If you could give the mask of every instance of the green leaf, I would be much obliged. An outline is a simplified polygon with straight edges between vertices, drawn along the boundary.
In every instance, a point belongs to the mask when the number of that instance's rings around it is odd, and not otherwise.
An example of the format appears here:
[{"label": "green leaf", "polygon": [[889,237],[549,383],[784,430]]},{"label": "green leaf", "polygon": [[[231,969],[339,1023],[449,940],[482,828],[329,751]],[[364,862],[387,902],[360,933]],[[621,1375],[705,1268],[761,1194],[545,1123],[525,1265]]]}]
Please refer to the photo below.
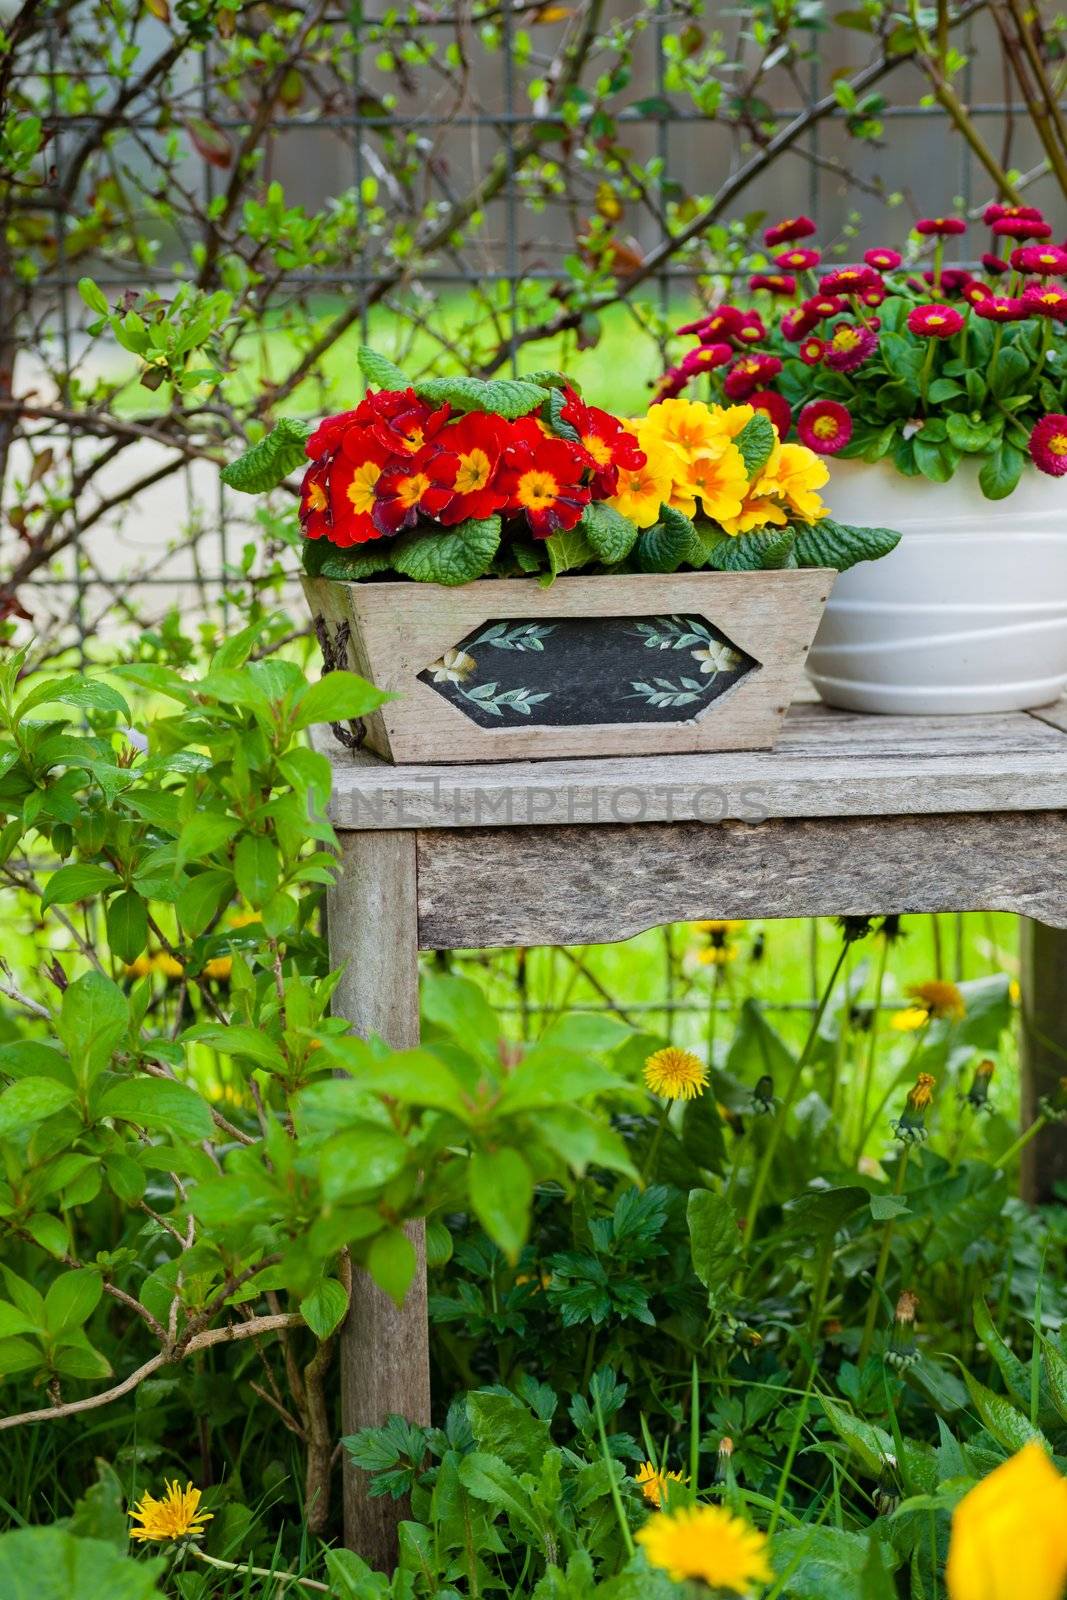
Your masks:
[{"label": "green leaf", "polygon": [[107,936],[112,952],[119,960],[129,963],[134,961],[146,947],[148,938],[148,922],[146,901],[133,890],[125,890],[109,899],[106,909],[105,917]]},{"label": "green leaf", "polygon": [[636,563],[643,573],[673,573],[686,563],[696,566],[702,566],[705,558],[705,547],[698,537],[690,519],[678,510],[665,504],[660,507],[660,520],[650,528],[639,532],[635,548]]},{"label": "green leaf", "polygon": [[18,1335],[26,1333],[44,1332],[42,1325],[20,1309],[6,1302],[0,1302],[0,1345]]},{"label": "green leaf", "polygon": [[973,1301],[973,1321],[976,1334],[996,1364],[1010,1393],[1021,1403],[1029,1406],[1031,1386],[1031,1369],[1029,1363],[1025,1363],[1015,1356],[998,1331],[983,1297],[979,1294]]},{"label": "green leaf", "polygon": [[578,523],[573,529],[561,531],[550,536],[544,541],[551,574],[554,578],[565,572],[579,569],[592,562],[595,553],[582,525]]},{"label": "green leaf", "polygon": [[471,1207],[488,1234],[512,1261],[516,1259],[528,1233],[533,1191],[533,1180],[529,1167],[517,1150],[505,1147],[492,1151],[476,1150],[471,1159],[469,1173]]},{"label": "green leaf", "polygon": [[106,1600],[159,1600],[157,1584],[166,1564],[163,1558],[133,1560],[119,1554],[112,1545],[101,1540],[78,1538],[58,1527],[26,1527],[0,1535],[0,1592],[6,1600],[69,1600],[76,1595],[84,1600],[106,1596]]},{"label": "green leaf", "polygon": [[490,412],[511,420],[521,417],[538,408],[549,398],[549,390],[538,384],[519,379],[485,380],[467,376],[430,378],[414,385],[416,392],[420,398],[434,405],[450,404],[454,410],[465,412]]},{"label": "green leaf", "polygon": [[987,1431],[1009,1452],[1015,1453],[1033,1440],[1049,1448],[1041,1431],[1030,1423],[1029,1419],[1002,1396],[995,1393],[982,1384],[965,1369],[963,1375],[973,1405]]},{"label": "green leaf", "polygon": [[89,309],[100,315],[107,316],[110,310],[108,302],[103,292],[91,277],[85,276],[79,279],[77,287],[83,301]]},{"label": "green leaf", "polygon": [[[6,1378],[15,1374],[34,1370],[42,1365],[42,1353],[39,1346],[23,1338],[0,1338],[0,1378]],[[3,1562],[0,1558],[0,1577],[3,1572]],[[10,1591],[0,1590],[5,1595]],[[0,1547],[4,1539],[0,1536]]]},{"label": "green leaf", "polygon": [[297,699],[295,720],[292,725],[295,732],[311,726],[361,718],[378,708],[391,697],[357,674],[346,670],[337,670],[328,673],[307,687]]},{"label": "green leaf", "polygon": [[95,1349],[82,1334],[73,1334],[65,1337],[55,1349],[53,1360],[57,1372],[64,1376],[92,1381],[111,1376],[112,1369],[107,1359],[99,1350]]},{"label": "green leaf", "polygon": [[712,1301],[727,1284],[737,1264],[741,1241],[735,1213],[723,1196],[704,1189],[690,1190],[687,1207],[687,1218],[693,1267],[696,1274],[707,1290]]},{"label": "green leaf", "polygon": [[469,519],[449,529],[426,533],[414,532],[405,536],[394,548],[393,566],[396,571],[416,581],[433,582],[452,587],[471,582],[487,572],[500,543],[501,526],[500,517],[494,516],[486,519]]},{"label": "green leaf", "polygon": [[984,495],[990,500],[998,500],[1009,496],[1018,485],[1026,460],[1024,452],[1004,440],[984,463],[979,473],[979,483]]},{"label": "green leaf", "polygon": [[67,904],[91,898],[99,893],[120,887],[121,881],[111,869],[88,863],[76,863],[60,868],[52,874],[41,898],[41,908],[45,909],[54,904]]},{"label": "green leaf", "polygon": [[785,1205],[784,1214],[790,1225],[804,1235],[824,1241],[832,1238],[849,1219],[869,1201],[868,1191],[858,1186],[851,1185],[834,1188],[806,1190]]},{"label": "green leaf", "polygon": [[984,422],[974,423],[966,413],[950,412],[946,419],[947,435],[950,442],[958,449],[966,453],[974,453],[986,450],[992,441],[995,431],[992,425]]},{"label": "green leaf", "polygon": [[604,502],[591,502],[587,506],[577,526],[584,534],[589,546],[605,565],[614,565],[624,560],[630,553],[638,537],[638,530],[635,524]]},{"label": "green leaf", "polygon": [[1049,1394],[1055,1407],[1063,1421],[1067,1423],[1067,1359],[1048,1338],[1042,1337],[1041,1346],[1044,1359],[1044,1368]]},{"label": "green leaf", "polygon": [[530,1049],[506,1080],[497,1104],[497,1115],[505,1115],[558,1105],[572,1105],[591,1094],[629,1088],[629,1080],[612,1074],[596,1060],[578,1053],[541,1043]]},{"label": "green leaf", "polygon": [[322,1279],[313,1290],[300,1301],[300,1311],[306,1323],[319,1340],[325,1340],[339,1327],[348,1310],[348,1297],[342,1285],[334,1279]]},{"label": "green leaf", "polygon": [[781,1586],[781,1592],[792,1600],[895,1600],[897,1592],[893,1579],[886,1573],[886,1565],[897,1566],[899,1558],[888,1544],[882,1546],[874,1536],[848,1530],[817,1526],[808,1528],[790,1528],[777,1534],[773,1546],[773,1566],[780,1579],[788,1578]]},{"label": "green leaf", "polygon": [[77,1081],[84,1086],[90,1084],[109,1063],[113,1053],[125,1035],[129,1024],[129,1007],[125,997],[117,985],[102,974],[91,970],[72,983],[64,993],[56,1028],[71,1060]]},{"label": "green leaf", "polygon": [[775,430],[768,416],[762,412],[757,412],[736,436],[733,441],[740,452],[745,465],[750,483],[760,474],[772,455],[776,441]]},{"label": "green leaf", "polygon": [[191,1087],[170,1079],[145,1076],[140,1076],[111,1084],[104,1090],[97,1107],[99,1115],[127,1121],[155,1131],[170,1133],[193,1140],[205,1139],[210,1135],[213,1125],[210,1110],[205,1100]]},{"label": "green leaf", "polygon": [[17,723],[33,709],[54,704],[70,705],[77,708],[120,712],[128,722],[131,718],[130,708],[123,696],[109,685],[96,679],[73,675],[55,680],[45,679],[27,693],[15,708],[13,720]]},{"label": "green leaf", "polygon": [[527,1405],[515,1394],[504,1394],[494,1391],[474,1391],[466,1396],[465,1407],[476,1447],[480,1450],[497,1457],[515,1472],[540,1472],[544,1455],[551,1447],[551,1432],[547,1421],[533,1414]]},{"label": "green leaf", "polygon": [[221,471],[222,482],[235,491],[252,494],[264,493],[274,488],[306,462],[305,447],[308,435],[306,426],[290,418],[282,418],[271,432]]},{"label": "green leaf", "polygon": [[41,1121],[67,1106],[74,1098],[74,1090],[52,1078],[26,1077],[6,1087],[0,1095],[0,1137],[5,1137],[30,1124]]},{"label": "green leaf", "polygon": [[459,1467],[460,1481],[471,1494],[505,1513],[512,1523],[528,1529],[539,1537],[541,1532],[539,1519],[531,1497],[512,1468],[497,1456],[476,1451],[463,1457]]},{"label": "green leaf", "polygon": [[103,1291],[103,1278],[96,1268],[82,1267],[65,1273],[53,1281],[45,1296],[45,1321],[48,1332],[54,1338],[82,1328],[98,1304]]},{"label": "green leaf", "polygon": [[[884,1430],[866,1422],[826,1396],[818,1396],[821,1407],[836,1434],[854,1453],[862,1463],[867,1474],[877,1480],[883,1472],[887,1457],[897,1455],[897,1445],[892,1435]],[[938,1469],[933,1451],[925,1445],[916,1445],[905,1439],[903,1453],[898,1460],[906,1483],[913,1492],[932,1492],[937,1483]]]},{"label": "green leaf", "polygon": [[233,875],[224,869],[212,868],[188,878],[178,895],[176,909],[183,928],[187,934],[195,938],[204,932],[222,908],[232,897],[235,887]]},{"label": "green leaf", "polygon": [[714,569],[722,571],[740,571],[777,570],[796,564],[792,559],[797,538],[796,532],[791,526],[755,531],[724,539],[714,547],[708,562]]},{"label": "green leaf", "polygon": [[319,1175],[324,1199],[331,1204],[349,1201],[369,1190],[379,1189],[402,1171],[407,1159],[407,1148],[400,1135],[378,1126],[350,1128],[336,1134],[321,1150],[318,1161]]},{"label": "green leaf", "polygon": [[273,839],[265,834],[246,834],[238,841],[234,854],[234,875],[238,890],[253,908],[260,909],[274,893],[278,884],[281,864],[278,848]]},{"label": "green leaf", "polygon": [[324,539],[308,539],[302,542],[302,568],[309,576],[344,582],[357,582],[371,577],[380,572],[393,570],[393,542],[383,538],[364,545],[349,547],[338,547]]},{"label": "green leaf", "polygon": [[1003,346],[992,363],[988,376],[990,392],[1000,400],[1021,391],[1030,368],[1030,363],[1021,350],[1007,346]]},{"label": "green leaf", "polygon": [[380,1289],[391,1298],[398,1307],[402,1305],[415,1275],[417,1260],[414,1246],[401,1228],[390,1228],[376,1236],[371,1242],[365,1262],[366,1269]]},{"label": "green leaf", "polygon": [[892,551],[900,541],[900,533],[884,527],[855,527],[826,518],[799,530],[795,548],[796,561],[800,567],[830,567],[842,573],[863,560],[876,560]]},{"label": "green leaf", "polygon": [[401,369],[367,345],[360,345],[357,354],[357,362],[368,383],[381,390],[407,390],[410,386],[409,381]]}]

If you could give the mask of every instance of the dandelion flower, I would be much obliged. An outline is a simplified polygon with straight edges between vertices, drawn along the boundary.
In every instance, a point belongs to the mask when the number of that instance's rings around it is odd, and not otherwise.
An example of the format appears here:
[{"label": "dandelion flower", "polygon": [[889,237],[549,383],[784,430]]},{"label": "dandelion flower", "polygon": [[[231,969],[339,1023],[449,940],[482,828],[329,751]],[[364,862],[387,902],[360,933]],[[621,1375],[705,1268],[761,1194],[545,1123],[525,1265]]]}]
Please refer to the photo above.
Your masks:
[{"label": "dandelion flower", "polygon": [[142,1541],[163,1541],[197,1537],[203,1533],[203,1524],[212,1517],[211,1513],[200,1511],[201,1490],[188,1483],[184,1490],[174,1481],[166,1484],[164,1496],[158,1500],[147,1492],[128,1515],[133,1519],[141,1522],[142,1526],[131,1528],[130,1538]]},{"label": "dandelion flower", "polygon": [[771,1582],[773,1575],[768,1561],[766,1537],[721,1506],[706,1505],[653,1516],[636,1536],[652,1566],[664,1569],[673,1581],[701,1580],[713,1589],[747,1596],[755,1585]]},{"label": "dandelion flower", "polygon": [[652,1092],[668,1100],[693,1099],[703,1093],[708,1081],[708,1068],[694,1053],[675,1047],[666,1047],[652,1054],[645,1063],[644,1072],[645,1083]]},{"label": "dandelion flower", "polygon": [[671,1484],[683,1484],[685,1480],[681,1471],[668,1472],[656,1467],[651,1461],[646,1461],[639,1469],[636,1475],[636,1482],[640,1485],[644,1498],[657,1509],[661,1508],[665,1499],[669,1498]]},{"label": "dandelion flower", "polygon": [[906,991],[916,1006],[922,1009],[930,1019],[962,1020],[966,1013],[966,1003],[960,990],[954,982],[936,979],[908,986]]},{"label": "dandelion flower", "polygon": [[926,1025],[929,1019],[926,1010],[919,1006],[911,1005],[894,1013],[890,1024],[896,1031],[905,1032],[916,1031]]},{"label": "dandelion flower", "polygon": [[946,1577],[950,1600],[1033,1600],[1060,1600],[1067,1582],[1067,1484],[1039,1444],[1033,1441],[976,1485],[958,1504],[953,1514]]}]

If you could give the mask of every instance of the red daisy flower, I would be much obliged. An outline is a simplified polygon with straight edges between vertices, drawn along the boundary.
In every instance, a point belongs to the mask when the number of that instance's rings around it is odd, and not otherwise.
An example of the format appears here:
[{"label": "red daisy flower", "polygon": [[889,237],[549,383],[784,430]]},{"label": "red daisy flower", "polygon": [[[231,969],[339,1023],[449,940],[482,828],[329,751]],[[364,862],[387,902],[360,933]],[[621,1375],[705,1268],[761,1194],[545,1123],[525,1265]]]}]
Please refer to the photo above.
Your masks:
[{"label": "red daisy flower", "polygon": [[1013,251],[1010,260],[1011,266],[1019,271],[1035,274],[1042,277],[1067,275],[1067,251],[1056,245],[1039,244],[1019,247]]},{"label": "red daisy flower", "polygon": [[487,413],[470,413],[450,425],[437,439],[443,451],[455,461],[452,499],[436,516],[447,527],[470,518],[486,518],[503,508],[507,499],[507,492],[499,484],[499,468],[509,437],[508,425],[503,419]]},{"label": "red daisy flower", "polygon": [[944,237],[964,234],[967,230],[967,224],[964,219],[957,217],[920,218],[915,225],[915,231],[922,236],[931,236]]},{"label": "red daisy flower", "polygon": [[436,410],[416,396],[414,389],[403,391],[382,391],[367,396],[356,412],[356,419],[371,429],[384,448],[396,455],[413,455],[436,438],[451,415],[451,407],[447,402]]},{"label": "red daisy flower", "polygon": [[744,314],[740,309],[730,305],[722,305],[698,319],[681,326],[675,331],[680,335],[697,335],[705,342],[715,342],[732,337],[741,323]]},{"label": "red daisy flower", "polygon": [[860,294],[859,298],[863,304],[872,308],[881,305],[887,296],[887,288],[882,284],[865,290]]},{"label": "red daisy flower", "polygon": [[1034,463],[1042,472],[1059,478],[1067,474],[1067,415],[1050,413],[1041,418],[1035,425],[1029,438],[1029,452]]},{"label": "red daisy flower", "polygon": [[1022,304],[1027,313],[1050,318],[1058,322],[1067,322],[1067,294],[1049,283],[1030,283],[1025,286],[1022,297]]},{"label": "red daisy flower", "polygon": [[847,297],[821,293],[803,302],[801,309],[811,318],[814,323],[840,314],[848,309]]},{"label": "red daisy flower", "polygon": [[794,275],[787,273],[757,273],[749,277],[748,286],[751,291],[763,289],[777,295],[788,297],[796,293],[797,283]]},{"label": "red daisy flower", "polygon": [[332,543],[344,547],[376,539],[382,535],[373,518],[377,484],[383,469],[391,458],[369,429],[357,425],[348,429],[344,437],[347,446],[334,458],[329,471],[330,530],[327,536]]},{"label": "red daisy flower", "polygon": [[307,440],[304,453],[315,462],[331,454],[339,447],[345,431],[357,420],[359,410],[350,410],[323,419]]},{"label": "red daisy flower", "polygon": [[[973,281],[973,275],[964,268],[942,268],[940,276],[940,290],[946,294],[961,293],[969,283]],[[936,287],[936,275],[931,269],[923,272],[923,281],[927,287]]]},{"label": "red daisy flower", "polygon": [[847,445],[852,436],[853,426],[851,415],[845,406],[833,400],[821,400],[809,403],[801,411],[797,426],[799,437],[805,445],[821,454],[835,454]]},{"label": "red daisy flower", "polygon": [[961,312],[950,306],[934,303],[913,307],[907,318],[907,326],[910,332],[920,336],[940,338],[948,338],[960,331],[964,325],[964,317]]},{"label": "red daisy flower", "polygon": [[655,384],[651,404],[654,405],[663,400],[680,396],[688,381],[688,375],[680,367],[667,370]]},{"label": "red daisy flower", "polygon": [[893,270],[901,266],[903,259],[902,255],[896,251],[885,247],[875,247],[864,252],[864,262],[871,267],[881,272]]},{"label": "red daisy flower", "polygon": [[782,370],[782,361],[774,355],[759,353],[741,357],[736,361],[724,380],[724,391],[729,399],[743,401],[776,376]]},{"label": "red daisy flower", "polygon": [[774,247],[800,239],[813,236],[817,230],[815,222],[806,216],[799,216],[794,218],[784,219],[766,229],[763,236],[765,244],[769,247]]},{"label": "red daisy flower", "polygon": [[858,294],[872,287],[881,287],[882,281],[879,274],[868,265],[840,267],[823,276],[820,285],[820,294],[824,296],[847,295]]},{"label": "red daisy flower", "polygon": [[993,223],[992,231],[995,236],[1013,238],[1021,240],[1036,239],[1046,239],[1051,236],[1052,226],[1041,218],[1027,218],[1009,215],[1004,215]]},{"label": "red daisy flower", "polygon": [[804,338],[800,345],[799,352],[801,360],[808,365],[816,365],[821,362],[826,347],[823,340],[814,336]]},{"label": "red daisy flower", "polygon": [[689,378],[729,363],[733,359],[734,351],[730,345],[722,343],[699,346],[685,355],[680,366],[679,371]]},{"label": "red daisy flower", "polygon": [[299,512],[301,528],[305,537],[313,539],[330,538],[332,527],[329,485],[329,460],[313,462],[306,471],[302,481]]},{"label": "red daisy flower", "polygon": [[1005,274],[1010,271],[1010,263],[992,253],[987,252],[982,254],[981,261],[983,267],[987,273],[996,276]]},{"label": "red daisy flower", "polygon": [[991,295],[986,298],[973,303],[975,314],[984,319],[1002,323],[1024,320],[1028,313],[1026,307],[1021,299],[1003,296]]},{"label": "red daisy flower", "polygon": [[741,312],[741,319],[734,335],[741,344],[750,345],[761,341],[767,337],[767,330],[758,312],[753,311]]},{"label": "red daisy flower", "polygon": [[993,292],[988,285],[975,278],[961,290],[962,298],[974,307],[993,297]]},{"label": "red daisy flower", "polygon": [[438,520],[453,499],[458,463],[457,457],[431,443],[400,461],[393,461],[382,469],[375,485],[374,524],[380,534],[392,535],[415,524],[420,516]]},{"label": "red daisy flower", "polygon": [[[626,431],[616,417],[598,408],[585,405],[573,390],[567,390],[561,417],[578,432],[581,445],[595,466],[592,482],[593,498],[606,499],[615,493],[620,469],[635,470],[645,466],[646,457],[632,434]],[[724,344],[699,347],[687,354],[680,369],[688,375],[729,361],[733,352]]]},{"label": "red daisy flower", "polygon": [[792,422],[792,410],[783,396],[773,390],[761,390],[750,395],[748,403],[757,411],[767,415],[775,428],[780,440],[784,440],[788,435]]},{"label": "red daisy flower", "polygon": [[819,264],[822,258],[821,252],[815,249],[800,248],[785,252],[775,257],[775,264],[785,270],[794,272],[799,271],[810,270]]},{"label": "red daisy flower", "polygon": [[867,327],[846,323],[837,324],[825,346],[824,363],[831,370],[848,373],[859,368],[876,350],[878,342],[874,333]]},{"label": "red daisy flower", "polygon": [[537,538],[547,538],[560,529],[573,528],[591,497],[591,487],[583,480],[593,462],[585,450],[572,442],[542,434],[535,424],[529,426],[519,423],[513,430],[512,441],[507,447],[502,468],[502,481],[507,490],[509,511],[524,514],[531,533]]},{"label": "red daisy flower", "polygon": [[988,205],[983,212],[983,220],[987,225],[991,225],[1005,218],[1015,218],[1034,221],[1044,221],[1043,214],[1039,208],[1024,205],[1016,206],[1008,206],[995,202]]},{"label": "red daisy flower", "polygon": [[818,319],[814,317],[805,308],[795,308],[784,313],[779,324],[781,334],[788,342],[797,342],[805,338],[815,326]]}]

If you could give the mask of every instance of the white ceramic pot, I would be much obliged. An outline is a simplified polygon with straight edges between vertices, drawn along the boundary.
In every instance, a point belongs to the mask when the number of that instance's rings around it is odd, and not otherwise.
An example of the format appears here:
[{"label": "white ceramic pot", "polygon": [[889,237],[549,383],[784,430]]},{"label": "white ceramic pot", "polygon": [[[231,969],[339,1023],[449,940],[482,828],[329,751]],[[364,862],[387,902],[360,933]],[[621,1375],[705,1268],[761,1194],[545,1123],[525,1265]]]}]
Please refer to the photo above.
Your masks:
[{"label": "white ceramic pot", "polygon": [[902,532],[901,544],[886,558],[858,565],[837,579],[806,667],[823,700],[835,706],[875,713],[955,714],[1032,709],[1058,699],[1067,683],[1067,483],[1027,467],[1013,495],[994,502],[982,496],[975,465],[966,462],[946,485],[901,476],[889,464],[842,461],[831,465],[831,480],[823,494],[840,522],[887,526]]}]

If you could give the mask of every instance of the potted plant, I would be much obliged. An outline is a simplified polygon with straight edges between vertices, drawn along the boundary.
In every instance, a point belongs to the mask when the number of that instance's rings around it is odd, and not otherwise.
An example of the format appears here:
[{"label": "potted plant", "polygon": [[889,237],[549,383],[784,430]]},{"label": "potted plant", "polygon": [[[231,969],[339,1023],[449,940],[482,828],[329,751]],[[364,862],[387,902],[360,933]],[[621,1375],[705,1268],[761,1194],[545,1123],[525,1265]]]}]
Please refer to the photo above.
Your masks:
[{"label": "potted plant", "polygon": [[395,697],[368,718],[358,735],[372,751],[396,761],[446,761],[769,747],[786,711],[836,571],[891,549],[895,533],[833,522],[819,495],[830,474],[820,456],[800,444],[781,444],[772,423],[752,407],[670,400],[631,423],[585,403],[561,375],[550,371],[519,380],[432,378],[412,385],[396,367],[365,348],[359,361],[372,387],[358,406],[307,430],[288,420],[223,472],[229,486],[259,493],[305,463],[301,494],[305,589],[328,666],[348,664]]},{"label": "potted plant", "polygon": [[[748,280],[753,307],[720,306],[682,330],[699,341],[661,383],[661,393],[676,394],[705,372],[715,396],[746,400],[774,418],[783,439],[792,433],[820,454],[835,456],[834,511],[845,519],[873,514],[902,532],[901,542],[877,572],[858,566],[836,585],[809,659],[808,672],[827,702],[864,711],[946,713],[1028,709],[1058,698],[1067,679],[1067,497],[1057,479],[1067,473],[1067,287],[1067,251],[1050,242],[1051,226],[1035,207],[991,205],[983,214],[993,236],[979,273],[944,264],[945,240],[968,232],[962,217],[928,218],[916,224],[910,265],[892,248],[868,249],[861,264],[822,270],[811,219],[798,217],[768,228],[763,238],[773,256]],[[923,248],[933,252],[925,269],[918,265]]]}]

